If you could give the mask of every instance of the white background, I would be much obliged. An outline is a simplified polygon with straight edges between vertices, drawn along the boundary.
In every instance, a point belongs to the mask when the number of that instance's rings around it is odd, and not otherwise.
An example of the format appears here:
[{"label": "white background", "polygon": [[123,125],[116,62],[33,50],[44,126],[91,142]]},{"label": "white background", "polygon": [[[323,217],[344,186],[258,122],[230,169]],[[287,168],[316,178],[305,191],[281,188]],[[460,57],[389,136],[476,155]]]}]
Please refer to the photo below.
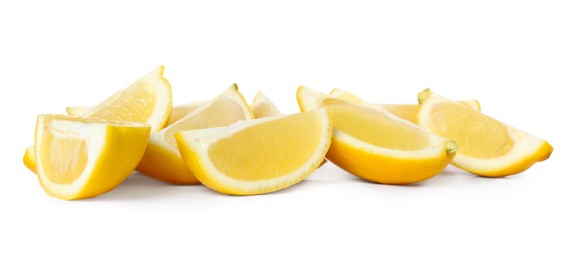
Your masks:
[{"label": "white background", "polygon": [[[289,1],[282,3],[248,1],[181,4],[169,1],[148,2],[98,1],[83,4],[78,1],[0,1],[0,77],[2,125],[2,170],[0,182],[0,259],[44,258],[51,259],[168,258],[323,259],[338,257],[348,259],[576,259],[574,140],[574,96],[568,92],[576,86],[576,7],[573,1],[417,1],[343,2]],[[294,91],[301,84],[325,92],[337,86],[377,103],[415,103],[415,94],[427,87],[452,99],[479,99],[485,113],[548,140],[555,148],[551,158],[518,175],[499,179],[479,178],[450,167],[437,177],[419,184],[406,186],[378,185],[364,182],[329,164],[296,186],[269,195],[242,197],[221,195],[201,186],[172,186],[135,174],[113,191],[93,199],[69,202],[57,200],[45,194],[35,176],[20,163],[25,148],[32,144],[37,113],[64,113],[67,105],[93,105],[160,65],[166,65],[165,75],[172,84],[175,104],[212,98],[235,82],[248,100],[260,89],[285,113],[298,112]]]}]

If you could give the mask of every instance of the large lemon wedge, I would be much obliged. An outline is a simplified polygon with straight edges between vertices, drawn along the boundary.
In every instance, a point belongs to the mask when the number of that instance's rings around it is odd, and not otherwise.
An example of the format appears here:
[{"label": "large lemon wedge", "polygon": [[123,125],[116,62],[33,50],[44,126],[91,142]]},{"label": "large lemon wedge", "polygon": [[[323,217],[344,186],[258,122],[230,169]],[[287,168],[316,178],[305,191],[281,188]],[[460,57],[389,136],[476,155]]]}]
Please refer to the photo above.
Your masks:
[{"label": "large lemon wedge", "polygon": [[39,115],[35,136],[35,154],[38,177],[42,186],[47,193],[55,197],[67,200],[93,197],[111,190],[117,186],[131,174],[143,155],[150,132],[150,126],[140,123],[109,121],[92,118],[57,115]]},{"label": "large lemon wedge", "polygon": [[171,112],[172,102],[172,97],[170,84],[163,76],[165,66],[161,66],[154,70],[121,91],[114,94],[99,104],[87,110],[81,115],[103,119],[112,120],[118,120],[150,124],[152,132],[158,131],[165,126]]},{"label": "large lemon wedge", "polygon": [[326,105],[329,109],[334,123],[332,143],[326,157],[332,162],[343,169],[361,178],[378,183],[391,184],[407,184],[422,181],[432,177],[441,172],[455,155],[456,144],[441,137],[431,134],[418,126],[396,116],[380,106],[366,104],[360,105],[352,104],[302,86],[297,90],[297,98],[302,112]]},{"label": "large lemon wedge", "polygon": [[461,147],[452,164],[464,170],[481,176],[494,177],[506,176],[519,173],[527,169],[537,162],[547,159],[551,154],[553,150],[552,146],[546,141],[487,116],[469,107],[443,97],[427,89],[418,94],[418,98],[421,104],[418,115],[419,124],[423,127],[436,134],[456,141]]},{"label": "large lemon wedge", "polygon": [[276,191],[290,186],[301,181],[314,171],[321,163],[330,145],[331,129],[331,120],[325,108],[313,111],[283,116],[269,117],[244,122],[223,128],[186,131],[176,134],[179,148],[185,163],[202,183],[208,187],[217,191],[228,194],[240,195],[261,194]]}]

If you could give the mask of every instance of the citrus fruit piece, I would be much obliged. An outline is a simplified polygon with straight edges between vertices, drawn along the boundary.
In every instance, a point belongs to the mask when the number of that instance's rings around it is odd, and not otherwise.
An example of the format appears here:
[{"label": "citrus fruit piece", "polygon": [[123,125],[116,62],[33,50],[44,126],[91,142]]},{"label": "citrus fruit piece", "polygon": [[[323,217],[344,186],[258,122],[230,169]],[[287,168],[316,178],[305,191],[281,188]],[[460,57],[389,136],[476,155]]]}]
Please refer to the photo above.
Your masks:
[{"label": "citrus fruit piece", "polygon": [[[164,70],[164,66],[160,66],[121,91],[116,92],[94,107],[69,107],[66,109],[69,114],[77,116],[85,116],[108,120],[115,120],[137,122],[149,124],[153,132],[158,131],[166,125],[169,116],[171,112],[172,100],[171,88],[169,83],[163,76]],[[32,157],[25,155],[25,163],[29,163],[27,167],[32,165]]]},{"label": "citrus fruit piece", "polygon": [[150,131],[150,126],[140,123],[121,121],[106,120],[84,117],[76,117],[61,115],[39,115],[35,135],[35,154],[38,177],[43,188],[50,195],[62,199],[69,200],[93,197],[112,190],[130,175],[140,160],[144,152]]},{"label": "citrus fruit piece", "polygon": [[88,116],[101,119],[137,122],[149,124],[152,132],[158,131],[164,127],[171,113],[172,101],[171,87],[167,80],[163,76],[165,66],[161,66],[136,81],[122,91],[116,93],[94,107],[93,107],[81,114],[83,116]]},{"label": "citrus fruit piece", "polygon": [[250,109],[243,97],[238,90],[236,85],[234,85],[221,94],[184,117],[158,132],[152,133],[145,153],[137,169],[141,173],[162,181],[175,184],[197,184],[199,181],[183,162],[178,149],[174,135],[180,131],[207,128],[227,126],[242,120],[247,120],[252,119],[252,114]]},{"label": "citrus fruit piece", "polygon": [[236,195],[247,195],[268,193],[286,188],[303,180],[317,168],[324,158],[330,144],[331,130],[331,120],[325,108],[313,111],[283,116],[269,117],[244,122],[227,127],[179,132],[176,136],[179,149],[186,164],[201,182],[208,187],[222,193]]},{"label": "citrus fruit piece", "polygon": [[418,99],[420,103],[420,108],[418,114],[418,120],[420,125],[431,132],[455,141],[459,144],[460,150],[451,163],[455,166],[464,170],[481,176],[492,177],[500,177],[519,173],[531,167],[534,163],[546,160],[551,154],[554,148],[547,142],[537,137],[508,125],[461,104],[443,97],[427,89],[418,94]]},{"label": "citrus fruit piece", "polygon": [[261,91],[258,91],[253,100],[251,107],[252,110],[254,115],[254,118],[261,118],[265,117],[281,115],[281,113],[268,97],[264,95]]},{"label": "citrus fruit piece", "polygon": [[[395,115],[411,122],[417,124],[417,120],[418,104],[380,104],[383,106],[390,112]],[[364,100],[349,92],[336,88],[329,93],[330,96],[338,98],[349,102],[355,104],[359,104],[366,103]],[[459,102],[472,108],[473,109],[480,111],[481,109],[480,103],[476,100],[469,100],[459,101]]]},{"label": "citrus fruit piece", "polygon": [[25,151],[25,153],[23,157],[23,162],[26,167],[31,171],[35,173],[36,173],[36,162],[34,152],[34,146],[29,146]]},{"label": "citrus fruit piece", "polygon": [[297,93],[298,102],[302,111],[307,111],[319,107],[326,106],[330,111],[334,125],[333,130],[332,143],[326,157],[336,165],[352,174],[369,181],[386,184],[409,184],[425,180],[434,176],[441,172],[454,156],[457,148],[456,144],[441,137],[431,134],[420,127],[394,115],[381,106],[366,104],[358,105],[334,98],[316,91],[301,86]]}]

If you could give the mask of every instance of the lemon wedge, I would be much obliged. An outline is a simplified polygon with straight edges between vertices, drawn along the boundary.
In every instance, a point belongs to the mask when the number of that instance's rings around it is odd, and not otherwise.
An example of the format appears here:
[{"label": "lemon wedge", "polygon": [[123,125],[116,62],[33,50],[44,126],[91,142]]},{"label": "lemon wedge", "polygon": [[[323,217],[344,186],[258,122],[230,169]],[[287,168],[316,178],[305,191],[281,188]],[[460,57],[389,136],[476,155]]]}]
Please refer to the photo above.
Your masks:
[{"label": "lemon wedge", "polygon": [[223,93],[212,100],[206,103],[167,127],[156,133],[152,133],[145,153],[140,163],[137,168],[141,173],[162,181],[175,184],[196,184],[200,182],[194,175],[184,164],[179,153],[174,135],[178,132],[188,130],[207,128],[227,126],[242,120],[248,120],[253,118],[252,113],[244,98],[239,92],[236,83]]},{"label": "lemon wedge", "polygon": [[475,174],[488,177],[500,177],[519,173],[531,167],[534,163],[546,160],[551,154],[553,150],[552,146],[544,140],[494,119],[466,106],[443,97],[427,89],[418,94],[420,105],[418,120],[420,125],[433,133],[456,141],[460,145],[460,150],[452,162],[456,167]]},{"label": "lemon wedge", "polygon": [[145,123],[150,125],[153,132],[158,131],[165,126],[171,111],[172,103],[172,97],[170,84],[163,76],[165,66],[161,66],[154,70],[121,91],[115,93],[103,101],[99,104],[84,111],[73,111],[69,109],[69,112],[83,112],[78,115],[110,120],[116,120]]},{"label": "lemon wedge", "polygon": [[43,188],[50,195],[61,199],[68,200],[93,197],[112,190],[130,175],[140,160],[145,150],[150,131],[150,126],[140,123],[103,120],[93,118],[58,115],[39,115],[35,136],[35,154],[38,177]]},{"label": "lemon wedge", "polygon": [[[148,124],[151,126],[152,131],[158,131],[166,125],[169,116],[171,112],[172,101],[171,86],[163,76],[165,66],[161,66],[139,79],[123,90],[115,93],[107,98],[95,107],[70,107],[66,109],[70,115],[92,117],[99,119],[138,122]],[[35,159],[30,152],[26,152],[23,159],[26,166],[34,172]]]},{"label": "lemon wedge", "polygon": [[331,120],[325,108],[313,111],[283,116],[269,117],[239,123],[228,127],[188,131],[184,131],[176,134],[179,149],[186,164],[199,180],[208,187],[225,194],[242,195],[263,194],[283,189],[301,181],[313,172],[322,162],[330,144],[331,130]]},{"label": "lemon wedge", "polygon": [[254,118],[261,118],[265,117],[281,115],[281,113],[268,97],[264,95],[261,91],[258,91],[253,100],[251,107],[252,110],[254,115]]},{"label": "lemon wedge", "polygon": [[457,148],[456,144],[441,137],[431,134],[420,127],[396,116],[380,106],[366,104],[358,105],[337,99],[302,86],[297,91],[298,104],[303,112],[325,106],[330,110],[334,125],[332,143],[326,157],[332,162],[343,169],[361,178],[374,182],[386,184],[407,184],[422,181],[435,176],[443,170],[454,156]]}]

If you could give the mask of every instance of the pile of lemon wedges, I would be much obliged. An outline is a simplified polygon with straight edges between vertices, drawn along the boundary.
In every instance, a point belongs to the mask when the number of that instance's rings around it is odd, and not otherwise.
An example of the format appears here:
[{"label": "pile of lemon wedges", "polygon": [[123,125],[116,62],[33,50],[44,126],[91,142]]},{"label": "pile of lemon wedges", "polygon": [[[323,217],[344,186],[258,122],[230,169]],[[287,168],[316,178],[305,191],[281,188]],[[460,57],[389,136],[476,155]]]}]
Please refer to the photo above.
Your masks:
[{"label": "pile of lemon wedges", "polygon": [[218,192],[236,195],[264,194],[286,188],[303,180],[328,160],[348,172],[368,181],[385,184],[410,184],[428,179],[442,172],[448,164],[481,176],[498,177],[519,173],[550,156],[552,148],[546,141],[482,114],[477,100],[453,101],[427,89],[418,94],[418,104],[370,104],[351,93],[338,89],[326,94],[301,86],[297,90],[296,96],[301,112],[292,114],[282,114],[262,92],[258,92],[250,106],[234,84],[213,99],[172,106],[172,88],[163,75],[165,67],[160,67],[94,106],[66,107],[68,115],[40,114],[37,119],[34,146],[27,148],[23,159],[25,166],[37,174],[42,187],[49,195],[66,200],[94,197],[114,189],[135,171],[170,184],[202,184]]}]

